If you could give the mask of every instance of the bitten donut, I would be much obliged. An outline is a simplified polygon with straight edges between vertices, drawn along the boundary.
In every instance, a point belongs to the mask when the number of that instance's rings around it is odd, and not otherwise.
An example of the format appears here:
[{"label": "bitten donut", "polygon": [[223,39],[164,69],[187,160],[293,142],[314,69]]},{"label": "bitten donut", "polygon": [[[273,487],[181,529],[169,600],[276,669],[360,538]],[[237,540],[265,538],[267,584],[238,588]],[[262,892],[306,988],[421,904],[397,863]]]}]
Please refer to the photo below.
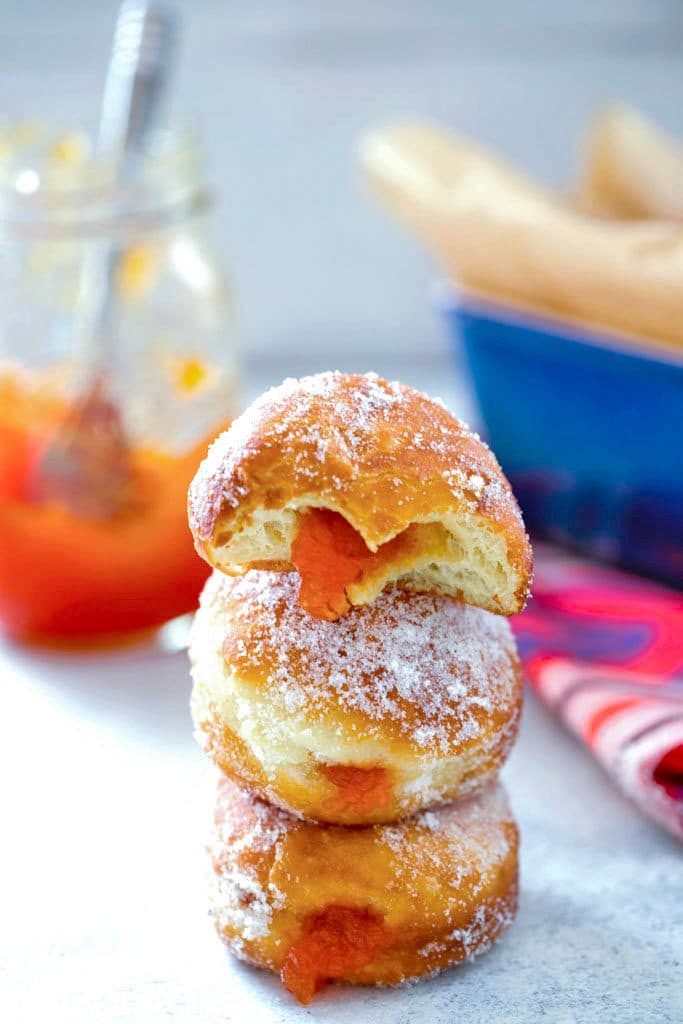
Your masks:
[{"label": "bitten donut", "polygon": [[284,986],[305,1004],[325,982],[336,979],[356,984],[393,985],[440,971],[485,951],[513,920],[517,905],[518,833],[501,786],[497,785],[467,800],[409,818],[396,825],[380,825],[364,829],[305,823],[249,794],[224,777],[219,783],[214,832],[210,850],[212,866],[211,902],[217,932],[237,956],[253,964],[279,973]]},{"label": "bitten donut", "polygon": [[412,591],[438,592],[506,616],[522,609],[530,583],[531,551],[517,503],[495,458],[483,442],[440,403],[407,386],[369,375],[352,375],[332,372],[285,382],[262,396],[212,445],[189,490],[189,519],[198,552],[213,566],[233,576],[249,569],[298,570],[301,578],[300,602],[316,618],[337,619],[351,607],[370,603],[390,582]]},{"label": "bitten donut", "polygon": [[296,603],[297,575],[254,571],[233,579],[215,572],[207,583],[195,621],[190,646],[193,679],[192,710],[198,739],[219,768],[273,803],[309,819],[345,824],[384,822],[469,793],[491,781],[503,763],[517,732],[521,701],[520,668],[508,620],[442,596],[385,589],[374,604],[353,609],[338,622],[318,621]]}]

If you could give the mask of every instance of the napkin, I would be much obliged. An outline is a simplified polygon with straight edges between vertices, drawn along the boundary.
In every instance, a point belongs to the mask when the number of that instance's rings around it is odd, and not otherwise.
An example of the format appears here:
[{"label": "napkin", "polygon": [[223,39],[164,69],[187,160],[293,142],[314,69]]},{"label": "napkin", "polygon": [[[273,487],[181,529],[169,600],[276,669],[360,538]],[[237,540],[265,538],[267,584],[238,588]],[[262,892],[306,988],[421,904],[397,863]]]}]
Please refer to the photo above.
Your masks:
[{"label": "napkin", "polygon": [[537,551],[533,596],[525,611],[513,622],[527,678],[533,689],[566,726],[582,740],[619,787],[643,812],[683,841],[683,595],[656,584],[543,548]]}]

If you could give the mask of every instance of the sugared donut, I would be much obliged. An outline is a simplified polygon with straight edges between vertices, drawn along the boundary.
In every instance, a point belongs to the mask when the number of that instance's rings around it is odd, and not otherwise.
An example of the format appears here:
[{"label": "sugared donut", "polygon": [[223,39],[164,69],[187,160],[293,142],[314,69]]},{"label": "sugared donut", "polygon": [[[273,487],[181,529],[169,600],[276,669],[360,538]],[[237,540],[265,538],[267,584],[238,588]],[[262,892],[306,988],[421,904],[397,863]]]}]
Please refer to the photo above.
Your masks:
[{"label": "sugared donut", "polygon": [[195,621],[190,648],[193,677],[192,709],[198,740],[221,769],[275,804],[310,819],[346,824],[394,821],[406,814],[467,794],[490,783],[502,764],[516,735],[521,703],[520,670],[513,637],[506,619],[442,596],[385,589],[373,604],[355,608],[336,623],[313,618],[296,603],[297,574],[253,571],[242,577],[226,577],[216,571],[207,583]]},{"label": "sugared donut", "polygon": [[279,973],[285,986],[305,1004],[325,982],[335,979],[358,984],[396,984],[437,972],[486,950],[513,920],[517,903],[518,835],[502,786],[496,785],[471,798],[388,825],[357,829],[304,822],[262,801],[223,777],[219,783],[214,832],[210,849],[213,868],[211,888],[212,911],[218,933],[239,958]]},{"label": "sugared donut", "polygon": [[389,582],[411,591],[438,592],[506,616],[520,611],[528,593],[532,555],[517,503],[495,458],[479,437],[451,415],[441,403],[403,384],[386,382],[375,375],[352,375],[335,372],[288,381],[263,395],[212,446],[189,490],[189,518],[198,551],[215,567],[234,576],[249,569],[298,570],[301,577],[300,603],[314,616],[335,620],[353,606],[368,604]]}]

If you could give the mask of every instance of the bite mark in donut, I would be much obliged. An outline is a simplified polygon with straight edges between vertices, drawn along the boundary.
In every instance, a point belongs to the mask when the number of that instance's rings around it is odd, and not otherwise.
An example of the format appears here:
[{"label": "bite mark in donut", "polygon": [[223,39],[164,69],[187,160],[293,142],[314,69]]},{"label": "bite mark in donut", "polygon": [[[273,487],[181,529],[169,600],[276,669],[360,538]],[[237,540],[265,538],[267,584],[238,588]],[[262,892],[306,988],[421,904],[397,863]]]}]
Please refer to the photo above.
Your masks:
[{"label": "bite mark in donut", "polygon": [[344,977],[370,963],[377,952],[389,944],[389,934],[382,922],[382,918],[371,910],[332,904],[305,922],[301,934],[288,951],[280,973],[282,984],[304,1005],[309,1004],[314,996],[327,982]]},{"label": "bite mark in donut", "polygon": [[346,596],[346,587],[359,578],[366,563],[372,560],[374,556],[356,530],[338,513],[325,509],[312,509],[301,516],[298,531],[291,547],[291,559],[301,578],[299,602],[304,609],[317,618],[334,621],[350,609],[350,604]]},{"label": "bite mark in donut", "polygon": [[[499,464],[484,443],[440,403],[402,384],[367,375],[328,373],[286,382],[262,396],[213,445],[194,478],[189,495],[190,524],[198,552],[215,568],[234,577],[255,568],[288,573],[297,565],[313,591],[302,590],[303,606],[313,614],[333,621],[352,606],[370,605],[385,588],[396,585],[411,591],[442,594],[505,616],[520,611],[528,594],[532,553],[518,506]],[[308,531],[315,531],[315,543],[307,543]]]},{"label": "bite mark in donut", "polygon": [[346,764],[332,764],[320,763],[318,769],[337,789],[337,793],[327,801],[326,808],[329,813],[353,810],[361,814],[369,814],[389,807],[392,800],[394,782],[393,773],[380,765],[366,767]]},{"label": "bite mark in donut", "polygon": [[300,515],[297,534],[291,546],[291,559],[300,576],[299,604],[315,618],[333,621],[345,614],[351,606],[346,594],[347,587],[361,579],[366,573],[394,560],[408,543],[411,527],[372,553],[360,535],[339,513],[323,508],[313,508]]}]

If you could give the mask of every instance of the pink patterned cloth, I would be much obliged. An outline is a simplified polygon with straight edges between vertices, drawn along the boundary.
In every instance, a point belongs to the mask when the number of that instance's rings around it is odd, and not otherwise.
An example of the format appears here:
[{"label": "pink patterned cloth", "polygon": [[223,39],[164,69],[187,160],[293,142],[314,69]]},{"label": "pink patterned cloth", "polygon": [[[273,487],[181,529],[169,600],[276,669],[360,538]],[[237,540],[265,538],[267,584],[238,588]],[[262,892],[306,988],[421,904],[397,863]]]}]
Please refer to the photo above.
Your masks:
[{"label": "pink patterned cloth", "polygon": [[537,555],[533,596],[526,610],[513,622],[528,680],[541,698],[590,749],[620,788],[652,818],[683,841],[683,595],[650,582],[541,548]]}]

